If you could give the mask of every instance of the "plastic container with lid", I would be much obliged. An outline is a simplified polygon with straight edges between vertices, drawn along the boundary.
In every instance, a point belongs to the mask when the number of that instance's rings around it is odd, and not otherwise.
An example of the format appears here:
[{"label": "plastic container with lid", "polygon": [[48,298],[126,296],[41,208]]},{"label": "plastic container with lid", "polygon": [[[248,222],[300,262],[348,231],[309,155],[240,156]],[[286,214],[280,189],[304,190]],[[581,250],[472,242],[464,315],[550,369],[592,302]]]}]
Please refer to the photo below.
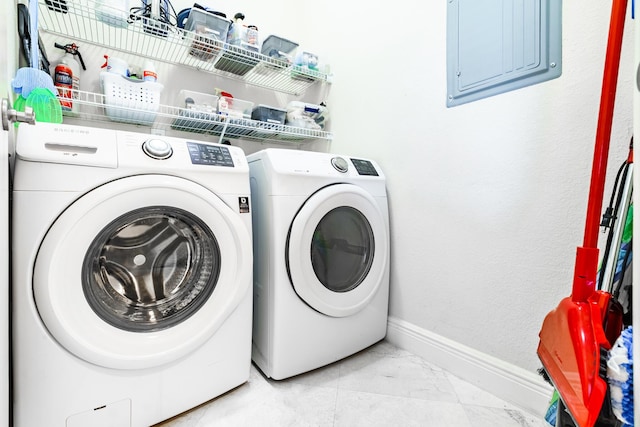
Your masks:
[{"label": "plastic container with lid", "polygon": [[95,7],[95,14],[97,19],[111,26],[123,28],[128,26],[129,10],[129,0],[96,0]]},{"label": "plastic container with lid", "polygon": [[286,110],[260,104],[253,109],[251,117],[254,120],[271,123],[278,124],[284,124],[286,116],[287,111]]},{"label": "plastic container with lid", "polygon": [[214,129],[217,118],[217,107],[219,96],[183,89],[179,92],[178,99],[173,103],[179,107],[179,117],[175,118],[172,124],[172,129],[198,133],[206,133]]},{"label": "plastic container with lid", "polygon": [[264,105],[258,105],[253,110],[252,115],[252,119],[258,121],[255,126],[256,128],[252,134],[253,137],[262,138],[272,138],[284,131],[284,126],[286,114],[286,110]]},{"label": "plastic container with lid", "polygon": [[226,18],[197,8],[192,8],[185,24],[184,28],[187,32],[192,33],[193,41],[189,53],[192,55],[204,60],[208,60],[214,57],[222,48],[227,39],[230,23]]},{"label": "plastic container with lid", "polygon": [[269,35],[264,41],[261,48],[261,53],[274,59],[285,61],[289,63],[293,62],[294,52],[298,46],[298,43],[289,40],[275,35]]}]

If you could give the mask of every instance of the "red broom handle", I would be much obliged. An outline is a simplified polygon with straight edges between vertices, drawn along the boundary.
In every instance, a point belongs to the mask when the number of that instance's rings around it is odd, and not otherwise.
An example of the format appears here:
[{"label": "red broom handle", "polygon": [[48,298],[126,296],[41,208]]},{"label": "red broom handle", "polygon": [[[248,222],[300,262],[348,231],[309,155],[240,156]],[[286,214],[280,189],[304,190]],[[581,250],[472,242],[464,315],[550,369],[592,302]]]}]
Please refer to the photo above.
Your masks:
[{"label": "red broom handle", "polygon": [[605,178],[607,166],[619,67],[627,4],[627,0],[613,0],[604,69],[599,113],[596,134],[590,187],[586,218],[583,246],[577,249],[572,292],[572,300],[585,302],[595,290],[596,282],[598,255],[598,237],[604,193]]},{"label": "red broom handle", "polygon": [[600,106],[596,136],[589,197],[583,246],[595,248],[598,243],[599,226],[601,218],[605,179],[610,141],[617,84],[626,11],[627,0],[613,0],[611,18],[605,62]]}]

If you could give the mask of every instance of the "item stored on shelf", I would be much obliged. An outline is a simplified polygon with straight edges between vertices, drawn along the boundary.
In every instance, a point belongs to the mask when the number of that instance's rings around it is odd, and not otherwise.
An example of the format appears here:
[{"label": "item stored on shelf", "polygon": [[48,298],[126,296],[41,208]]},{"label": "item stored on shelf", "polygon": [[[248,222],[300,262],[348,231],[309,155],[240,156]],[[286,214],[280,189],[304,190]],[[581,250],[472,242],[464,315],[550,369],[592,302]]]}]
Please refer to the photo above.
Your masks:
[{"label": "item stored on shelf", "polygon": [[184,89],[179,91],[178,101],[178,105],[182,108],[190,110],[215,114],[217,111],[219,97],[216,95],[208,94]]},{"label": "item stored on shelf", "polygon": [[252,110],[254,103],[250,101],[247,101],[235,98],[230,94],[226,92],[218,90],[219,95],[218,106],[218,123],[214,125],[213,130],[214,134],[225,135],[231,137],[240,137],[251,134],[253,127],[253,123],[250,119]]},{"label": "item stored on shelf", "polygon": [[234,15],[234,22],[230,25],[227,37],[227,42],[229,45],[236,46],[255,52],[259,52],[258,43],[258,28],[254,25],[244,25],[245,15],[239,12]]},{"label": "item stored on shelf", "polygon": [[179,117],[174,119],[172,126],[173,129],[199,133],[205,133],[213,130],[217,118],[218,96],[187,90],[180,90],[177,104],[180,108],[179,113]]},{"label": "item stored on shelf", "polygon": [[271,123],[280,124],[284,124],[287,112],[286,110],[260,104],[253,109],[251,117],[254,120]]},{"label": "item stored on shelf", "polygon": [[151,82],[133,79],[115,73],[105,72],[100,72],[100,79],[104,96],[105,110],[107,117],[114,121],[137,124],[151,125],[154,121],[160,106],[160,95],[163,88],[162,84],[155,82]]},{"label": "item stored on shelf", "polygon": [[113,73],[119,75],[126,77],[130,76],[129,66],[127,62],[119,58],[113,57],[104,54],[105,62],[100,68],[106,68],[107,72]]},{"label": "item stored on shelf", "polygon": [[250,101],[247,101],[223,95],[219,97],[218,104],[218,113],[232,118],[240,118],[249,119],[251,118],[252,110],[254,103]]},{"label": "item stored on shelf", "polygon": [[129,14],[129,0],[96,0],[95,14],[97,19],[111,26],[122,28],[127,27]]},{"label": "item stored on shelf", "polygon": [[[64,45],[54,43],[55,47],[64,50],[65,54],[55,68],[54,73],[54,85],[56,86],[61,106],[63,111],[77,114],[79,110],[79,105],[77,101],[80,84],[80,65],[81,63],[83,69],[86,70],[84,63],[75,43]],[[76,61],[75,56],[79,58],[80,64]]]},{"label": "item stored on shelf", "polygon": [[191,8],[189,15],[184,27],[186,31],[192,33],[193,41],[189,53],[198,58],[204,60],[209,60],[215,56],[223,46],[226,40],[230,24],[223,13],[215,12],[210,12],[196,8]]},{"label": "item stored on shelf", "polygon": [[240,47],[227,45],[220,56],[216,61],[214,65],[216,69],[238,75],[243,76],[252,69],[261,61],[258,53],[250,51]]},{"label": "item stored on shelf", "polygon": [[150,34],[162,37],[167,37],[168,31],[173,24],[171,20],[173,8],[169,0],[142,0],[142,7],[139,11],[143,17],[143,27],[144,31]]},{"label": "item stored on shelf", "polygon": [[310,104],[299,101],[292,101],[287,105],[286,122],[287,125],[299,127],[307,129],[318,130],[324,129],[327,120],[328,112],[327,108],[323,105]]},{"label": "item stored on shelf", "polygon": [[245,47],[246,49],[258,51],[259,39],[258,31],[258,27],[254,25],[248,25],[246,30],[244,42],[246,43]]},{"label": "item stored on shelf", "polygon": [[261,53],[274,59],[284,61],[288,64],[291,64],[293,60],[293,54],[298,46],[298,43],[273,35],[269,35],[264,41],[261,48]]},{"label": "item stored on shelf", "polygon": [[223,46],[225,47],[220,56],[215,62],[214,67],[219,70],[224,71],[243,76],[260,62],[260,58],[258,46],[257,27],[255,26],[248,27],[243,25],[244,15],[238,12],[234,17],[234,22],[230,25],[227,37],[227,43]]},{"label": "item stored on shelf", "polygon": [[283,131],[286,113],[286,110],[273,107],[261,104],[255,107],[252,112],[252,119],[259,121],[255,125],[255,129],[252,133],[251,136],[258,138],[273,138],[279,133]]},{"label": "item stored on shelf", "polygon": [[312,70],[318,70],[318,56],[312,53],[306,52],[302,52],[297,54],[294,60],[294,65],[299,65],[297,66],[305,67]]},{"label": "item stored on shelf", "polygon": [[157,75],[156,70],[154,65],[152,61],[146,60],[143,69],[143,80],[145,81],[156,82],[157,80]]},{"label": "item stored on shelf", "polygon": [[243,22],[245,15],[239,12],[234,15],[234,19],[229,28],[226,41],[231,45],[240,46],[243,38],[243,32],[244,27]]}]

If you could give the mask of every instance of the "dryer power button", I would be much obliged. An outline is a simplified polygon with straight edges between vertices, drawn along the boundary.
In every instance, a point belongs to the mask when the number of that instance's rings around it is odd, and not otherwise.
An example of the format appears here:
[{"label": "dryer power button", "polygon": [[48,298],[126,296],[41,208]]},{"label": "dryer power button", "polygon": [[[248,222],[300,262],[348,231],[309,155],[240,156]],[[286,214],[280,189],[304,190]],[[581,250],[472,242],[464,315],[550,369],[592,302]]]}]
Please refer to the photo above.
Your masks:
[{"label": "dryer power button", "polygon": [[143,150],[148,156],[152,158],[161,160],[169,158],[172,154],[172,149],[171,145],[167,142],[163,140],[159,139],[150,139],[145,141],[142,145]]},{"label": "dryer power button", "polygon": [[348,164],[346,160],[340,157],[335,157],[331,159],[331,162],[334,168],[338,171],[342,173],[346,173],[348,170]]}]

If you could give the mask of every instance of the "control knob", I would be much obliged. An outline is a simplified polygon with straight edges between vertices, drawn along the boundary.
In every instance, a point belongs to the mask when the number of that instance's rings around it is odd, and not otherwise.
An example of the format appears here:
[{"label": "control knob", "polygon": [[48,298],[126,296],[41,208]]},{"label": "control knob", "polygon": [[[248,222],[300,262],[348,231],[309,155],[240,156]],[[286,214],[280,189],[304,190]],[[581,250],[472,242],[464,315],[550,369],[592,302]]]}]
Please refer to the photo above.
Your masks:
[{"label": "control knob", "polygon": [[172,153],[172,149],[171,145],[167,142],[163,140],[155,138],[146,140],[142,145],[142,148],[145,154],[154,159],[163,160],[171,157]]},{"label": "control knob", "polygon": [[344,158],[340,157],[335,157],[331,159],[331,163],[336,170],[342,173],[346,173],[348,170],[348,163]]}]

